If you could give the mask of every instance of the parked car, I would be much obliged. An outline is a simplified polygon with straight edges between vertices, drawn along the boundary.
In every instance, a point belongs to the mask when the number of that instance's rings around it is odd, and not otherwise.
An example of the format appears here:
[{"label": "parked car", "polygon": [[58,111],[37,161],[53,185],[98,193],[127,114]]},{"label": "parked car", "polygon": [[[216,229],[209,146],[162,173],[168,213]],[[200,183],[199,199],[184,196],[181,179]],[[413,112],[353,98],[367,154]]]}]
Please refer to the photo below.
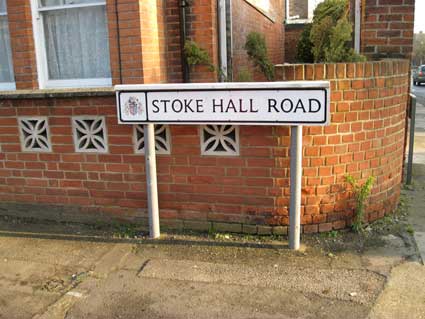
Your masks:
[{"label": "parked car", "polygon": [[414,71],[413,76],[413,84],[416,85],[420,85],[421,83],[425,83],[425,65],[421,65]]}]

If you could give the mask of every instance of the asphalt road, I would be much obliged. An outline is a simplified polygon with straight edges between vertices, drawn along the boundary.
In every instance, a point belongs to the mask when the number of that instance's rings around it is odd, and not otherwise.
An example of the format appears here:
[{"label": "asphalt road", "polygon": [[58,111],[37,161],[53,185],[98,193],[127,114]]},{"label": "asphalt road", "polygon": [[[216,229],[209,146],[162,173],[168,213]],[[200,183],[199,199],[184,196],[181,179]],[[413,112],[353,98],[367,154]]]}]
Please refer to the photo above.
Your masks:
[{"label": "asphalt road", "polygon": [[412,82],[411,91],[417,98],[417,105],[416,120],[415,131],[418,132],[424,133],[425,131],[425,83],[420,86],[413,86]]},{"label": "asphalt road", "polygon": [[413,82],[411,88],[412,93],[416,95],[418,99],[418,103],[419,102],[424,105],[425,105],[425,84],[423,84],[419,86],[413,86]]}]

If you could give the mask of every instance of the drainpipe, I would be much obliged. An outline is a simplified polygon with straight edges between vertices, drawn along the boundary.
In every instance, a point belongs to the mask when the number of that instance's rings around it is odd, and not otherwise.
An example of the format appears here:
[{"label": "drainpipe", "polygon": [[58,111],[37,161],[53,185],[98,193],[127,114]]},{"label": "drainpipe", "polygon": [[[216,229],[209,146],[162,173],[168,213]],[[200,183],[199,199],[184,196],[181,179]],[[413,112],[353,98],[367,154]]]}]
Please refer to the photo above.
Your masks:
[{"label": "drainpipe", "polygon": [[185,83],[189,83],[190,81],[190,73],[189,66],[187,63],[184,51],[185,42],[187,37],[186,22],[186,8],[188,4],[186,0],[181,0],[180,3],[180,35],[181,55],[182,75],[184,84]]},{"label": "drainpipe", "polygon": [[217,0],[218,24],[218,31],[219,53],[219,68],[220,72],[219,77],[220,82],[226,81],[228,75],[227,64],[227,34],[226,25],[227,27],[226,18],[226,0]]},{"label": "drainpipe", "polygon": [[354,35],[354,48],[355,52],[359,54],[360,52],[360,47],[361,27],[361,0],[355,0],[355,16]]},{"label": "drainpipe", "polygon": [[232,28],[232,4],[231,0],[226,0],[226,20],[227,24],[226,26],[226,30],[227,36],[226,34],[227,52],[227,78],[229,82],[233,82],[233,63],[232,59],[233,55],[233,49]]}]

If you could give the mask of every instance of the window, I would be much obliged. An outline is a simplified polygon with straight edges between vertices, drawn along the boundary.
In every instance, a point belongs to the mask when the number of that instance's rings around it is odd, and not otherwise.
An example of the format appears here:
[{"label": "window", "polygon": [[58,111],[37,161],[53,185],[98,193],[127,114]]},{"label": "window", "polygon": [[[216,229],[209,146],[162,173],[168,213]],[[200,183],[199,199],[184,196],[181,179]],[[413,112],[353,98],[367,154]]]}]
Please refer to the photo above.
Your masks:
[{"label": "window", "polygon": [[15,88],[12,58],[10,43],[10,38],[8,24],[6,4],[6,0],[0,0],[0,90],[14,90]]},{"label": "window", "polygon": [[319,4],[325,0],[286,0],[286,23],[308,23],[312,21],[314,11],[318,4]]},{"label": "window", "polygon": [[32,0],[34,21],[34,27],[40,88],[75,87],[88,87],[111,86],[111,81],[108,37],[106,13],[106,4],[104,0]]}]

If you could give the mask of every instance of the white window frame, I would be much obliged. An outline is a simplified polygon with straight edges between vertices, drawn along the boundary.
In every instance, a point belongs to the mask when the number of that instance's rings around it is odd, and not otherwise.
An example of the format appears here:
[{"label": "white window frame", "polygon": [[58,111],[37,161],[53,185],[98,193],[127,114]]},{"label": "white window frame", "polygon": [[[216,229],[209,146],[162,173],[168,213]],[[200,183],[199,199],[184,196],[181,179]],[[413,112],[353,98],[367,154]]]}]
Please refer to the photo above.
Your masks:
[{"label": "white window frame", "polygon": [[325,0],[308,0],[308,18],[306,19],[302,19],[296,16],[291,18],[290,14],[290,10],[289,5],[291,0],[286,0],[286,18],[285,20],[286,24],[294,24],[311,23],[313,18],[313,14],[315,9],[319,3],[323,2]]},{"label": "white window frame", "polygon": [[[14,82],[0,82],[0,90],[6,90],[4,91],[12,90],[16,90],[16,83]],[[7,18],[7,11],[3,12],[0,12],[0,16],[6,16]],[[11,67],[13,68],[13,61]]]},{"label": "white window frame", "polygon": [[112,86],[112,78],[74,79],[58,80],[50,80],[48,77],[48,67],[43,23],[42,12],[57,10],[77,8],[99,6],[106,6],[106,1],[82,4],[72,4],[57,6],[52,6],[41,8],[40,9],[38,4],[39,0],[30,0],[31,2],[33,29],[35,45],[37,65],[39,87],[40,89],[53,88],[67,88],[102,87],[108,87]]}]

